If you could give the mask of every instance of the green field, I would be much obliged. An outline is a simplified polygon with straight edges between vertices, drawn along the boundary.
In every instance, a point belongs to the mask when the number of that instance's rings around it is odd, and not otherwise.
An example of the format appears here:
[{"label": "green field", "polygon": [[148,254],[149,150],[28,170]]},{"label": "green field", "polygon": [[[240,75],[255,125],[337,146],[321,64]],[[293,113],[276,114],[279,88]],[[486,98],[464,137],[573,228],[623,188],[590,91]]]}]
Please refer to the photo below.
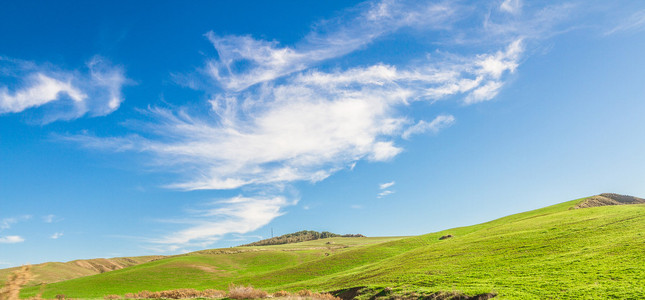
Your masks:
[{"label": "green field", "polygon": [[[305,288],[315,291],[328,291],[360,286],[367,286],[377,292],[389,286],[397,296],[408,293],[427,294],[442,291],[459,291],[469,295],[494,292],[502,299],[593,298],[639,299],[645,298],[645,205],[604,206],[580,209],[569,209],[584,199],[579,199],[541,209],[509,216],[478,225],[457,228],[415,237],[361,238],[333,238],[283,245],[206,250],[149,262],[114,271],[48,284],[44,289],[43,297],[52,298],[59,293],[74,298],[100,298],[105,295],[149,290],[154,291],[182,288],[208,289],[226,289],[229,284],[249,284],[270,291],[284,290],[295,291]],[[24,289],[22,296],[34,296],[42,287],[34,286]],[[453,238],[438,240],[444,234],[453,234]]]}]

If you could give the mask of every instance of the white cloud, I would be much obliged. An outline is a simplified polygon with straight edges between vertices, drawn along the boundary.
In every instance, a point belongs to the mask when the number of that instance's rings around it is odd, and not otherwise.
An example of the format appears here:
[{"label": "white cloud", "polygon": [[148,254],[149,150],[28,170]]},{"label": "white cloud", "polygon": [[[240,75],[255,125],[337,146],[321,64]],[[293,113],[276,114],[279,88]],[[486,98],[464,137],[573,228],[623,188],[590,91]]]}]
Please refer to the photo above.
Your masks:
[{"label": "white cloud", "polygon": [[433,133],[436,133],[442,129],[450,126],[455,123],[455,118],[451,115],[441,115],[436,117],[431,122],[427,122],[422,120],[413,126],[409,127],[403,132],[402,137],[405,139],[409,139],[411,135],[417,134],[421,134],[429,131]]},{"label": "white cloud", "polygon": [[361,209],[364,207],[361,205],[354,204],[349,206],[351,207],[349,208],[356,209]]},{"label": "white cloud", "polygon": [[382,189],[386,189],[393,186],[394,184],[395,186],[395,181],[392,181],[390,182],[379,184],[379,189],[384,190]]},{"label": "white cloud", "polygon": [[63,233],[61,232],[57,232],[53,234],[49,237],[52,239],[57,239],[63,236]]},{"label": "white cloud", "polygon": [[98,56],[89,61],[85,73],[74,71],[59,71],[30,62],[0,58],[0,65],[3,69],[2,78],[16,81],[14,90],[10,91],[8,87],[0,85],[0,114],[19,113],[32,108],[43,107],[41,122],[48,123],[57,120],[66,120],[78,118],[87,114],[91,116],[103,116],[115,111],[123,100],[121,93],[121,88],[127,81],[121,68],[113,66]]},{"label": "white cloud", "polygon": [[[136,150],[153,154],[159,164],[174,166],[180,172],[188,170],[185,181],[173,183],[169,187],[189,190],[204,189],[233,189],[249,185],[278,184],[299,181],[317,182],[359,160],[382,161],[390,160],[402,152],[402,148],[396,145],[394,139],[402,134],[404,138],[424,130],[438,130],[455,120],[448,116],[440,117],[429,124],[423,122],[406,129],[409,119],[399,114],[399,109],[407,106],[416,101],[434,101],[451,95],[466,94],[466,103],[473,103],[490,99],[500,89],[502,73],[515,70],[521,49],[520,41],[514,41],[504,51],[467,58],[454,58],[437,65],[431,63],[401,70],[393,66],[378,64],[373,66],[352,68],[345,71],[324,72],[315,70],[295,74],[281,83],[266,83],[260,87],[239,93],[216,94],[210,102],[215,118],[195,116],[184,110],[174,111],[153,107],[146,113],[152,122],[138,129],[153,134],[154,138],[135,136],[105,139],[88,136],[70,137],[90,147],[105,147],[117,150]],[[444,87],[462,84],[461,88],[453,89]]]},{"label": "white cloud", "polygon": [[11,236],[0,236],[0,243],[3,243],[10,244],[24,242],[25,239],[19,236],[13,235],[9,235]]},{"label": "white cloud", "polygon": [[20,112],[28,108],[42,105],[52,101],[58,100],[59,94],[63,93],[76,102],[80,102],[85,100],[87,96],[73,86],[69,80],[65,82],[52,78],[40,73],[31,76],[28,80],[32,84],[22,90],[17,91],[12,95],[9,94],[6,87],[0,88],[0,113]]},{"label": "white cloud", "polygon": [[211,204],[218,207],[193,210],[189,220],[185,221],[171,221],[178,223],[185,223],[189,225],[188,228],[172,233],[161,239],[153,240],[154,243],[165,245],[164,250],[169,251],[176,251],[182,247],[191,246],[197,246],[204,247],[218,240],[223,236],[230,233],[244,234],[256,230],[265,225],[275,218],[284,214],[281,208],[291,205],[295,205],[298,201],[289,201],[283,197],[264,198],[260,197],[253,198],[239,196]]}]

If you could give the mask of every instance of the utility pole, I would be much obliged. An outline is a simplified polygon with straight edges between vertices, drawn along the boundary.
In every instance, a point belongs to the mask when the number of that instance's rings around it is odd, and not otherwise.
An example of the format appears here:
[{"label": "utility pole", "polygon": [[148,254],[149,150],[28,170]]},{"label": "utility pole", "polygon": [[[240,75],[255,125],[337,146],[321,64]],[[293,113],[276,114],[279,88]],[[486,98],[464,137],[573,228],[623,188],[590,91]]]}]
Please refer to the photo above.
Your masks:
[{"label": "utility pole", "polygon": [[273,232],[273,228],[271,228],[271,238],[275,237],[274,236]]}]

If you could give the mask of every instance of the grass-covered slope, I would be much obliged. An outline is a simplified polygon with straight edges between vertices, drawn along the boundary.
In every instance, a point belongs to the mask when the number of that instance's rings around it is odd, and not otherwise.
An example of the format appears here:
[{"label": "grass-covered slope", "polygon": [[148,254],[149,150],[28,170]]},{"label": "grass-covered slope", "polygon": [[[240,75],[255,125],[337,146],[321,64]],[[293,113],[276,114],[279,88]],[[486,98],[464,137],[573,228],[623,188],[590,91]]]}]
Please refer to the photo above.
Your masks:
[{"label": "grass-covered slope", "polygon": [[[429,292],[458,290],[471,295],[493,291],[498,293],[500,298],[529,299],[561,298],[574,299],[585,298],[608,299],[645,299],[645,205],[625,206],[599,207],[576,210],[555,211],[502,222],[492,222],[469,234],[456,229],[455,237],[412,250],[370,266],[304,282],[296,282],[293,286],[307,286],[316,289],[362,285],[391,286],[395,287],[408,286]],[[428,235],[427,238],[436,239],[438,235]]]},{"label": "grass-covered slope", "polygon": [[[626,298],[639,299],[645,296],[645,204],[569,209],[587,198],[584,198],[532,211],[513,215],[482,224],[452,229],[420,236],[390,240],[371,240],[367,238],[344,238],[348,241],[363,243],[352,247],[343,243],[342,237],[295,244],[202,251],[192,254],[165,259],[106,273],[48,285],[43,296],[50,297],[59,294],[75,297],[98,297],[108,294],[120,294],[145,290],[164,290],[178,288],[225,288],[229,283],[248,284],[271,291],[308,289],[324,291],[360,286],[379,288],[392,287],[395,292],[413,291],[428,294],[439,291],[460,291],[470,295],[496,291],[499,298],[525,299],[563,298]],[[23,295],[35,294],[37,288],[32,288]],[[452,234],[453,238],[438,240],[445,234]],[[217,251],[230,251],[226,255]]]},{"label": "grass-covered slope", "polygon": [[[60,294],[75,298],[100,298],[108,294],[121,294],[145,290],[156,291],[185,288],[205,289],[209,288],[226,289],[230,283],[240,284],[257,275],[288,268],[332,256],[336,254],[402,238],[399,237],[353,238],[336,237],[300,243],[270,246],[246,247],[206,250],[167,258],[101,274],[50,284],[45,287],[43,297],[50,298]],[[38,293],[42,287],[34,286],[23,290],[22,296],[32,296]]]}]

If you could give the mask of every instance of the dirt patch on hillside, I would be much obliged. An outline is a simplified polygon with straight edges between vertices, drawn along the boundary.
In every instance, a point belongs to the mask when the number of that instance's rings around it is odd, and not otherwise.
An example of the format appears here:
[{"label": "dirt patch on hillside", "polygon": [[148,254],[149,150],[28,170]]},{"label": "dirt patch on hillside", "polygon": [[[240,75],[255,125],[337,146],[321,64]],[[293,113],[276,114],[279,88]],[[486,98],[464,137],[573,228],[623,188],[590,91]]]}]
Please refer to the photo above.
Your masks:
[{"label": "dirt patch on hillside", "polygon": [[590,197],[571,208],[572,209],[576,209],[593,207],[615,205],[641,204],[645,203],[645,199],[631,196],[611,193],[605,193]]},{"label": "dirt patch on hillside", "polygon": [[150,261],[157,260],[164,257],[160,256],[159,257],[153,256],[149,256],[151,257],[146,257],[140,261],[135,260],[131,258],[110,258],[112,259],[101,258],[85,260],[78,260],[71,262],[76,265],[85,269],[90,270],[94,272],[101,273],[121,269]]},{"label": "dirt patch on hillside", "polygon": [[92,270],[96,272],[101,273],[120,269],[124,268],[124,266],[116,262],[109,259],[94,259],[90,260],[83,260],[75,261],[74,263],[79,266],[86,269]]},{"label": "dirt patch on hillside", "polygon": [[188,267],[196,268],[197,269],[210,273],[215,273],[220,271],[222,271],[210,266],[200,265],[189,265]]}]

